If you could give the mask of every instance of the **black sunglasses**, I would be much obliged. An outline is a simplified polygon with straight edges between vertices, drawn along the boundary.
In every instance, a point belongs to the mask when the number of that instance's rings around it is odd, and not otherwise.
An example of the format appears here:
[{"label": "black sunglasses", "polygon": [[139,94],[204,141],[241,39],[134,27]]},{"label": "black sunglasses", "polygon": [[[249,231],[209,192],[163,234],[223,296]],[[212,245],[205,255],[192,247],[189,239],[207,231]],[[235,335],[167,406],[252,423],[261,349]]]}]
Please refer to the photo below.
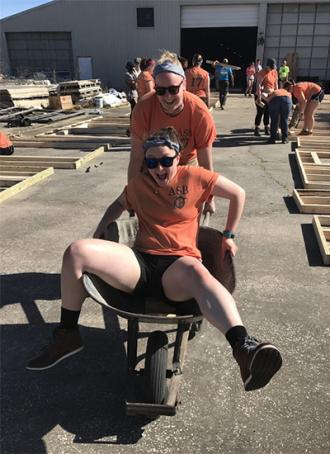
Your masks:
[{"label": "black sunglasses", "polygon": [[160,96],[164,96],[167,91],[172,95],[177,95],[183,82],[183,79],[182,82],[178,85],[174,85],[167,87],[156,86],[155,89],[157,95]]},{"label": "black sunglasses", "polygon": [[155,158],[145,158],[145,161],[148,169],[154,169],[158,167],[159,163],[160,163],[162,167],[171,167],[173,164],[174,159],[178,156],[177,155],[176,153],[173,157],[166,156],[159,159]]}]

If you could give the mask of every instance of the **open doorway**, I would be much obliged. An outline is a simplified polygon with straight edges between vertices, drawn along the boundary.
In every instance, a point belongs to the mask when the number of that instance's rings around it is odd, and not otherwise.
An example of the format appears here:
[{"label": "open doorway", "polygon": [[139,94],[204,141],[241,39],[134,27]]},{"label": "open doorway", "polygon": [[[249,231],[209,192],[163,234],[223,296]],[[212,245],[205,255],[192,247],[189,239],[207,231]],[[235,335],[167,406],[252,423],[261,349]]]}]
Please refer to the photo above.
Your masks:
[{"label": "open doorway", "polygon": [[[192,56],[196,53],[202,53],[204,60],[214,60],[216,59],[220,61],[224,58],[228,58],[230,64],[240,66],[242,70],[234,72],[235,80],[235,87],[245,87],[245,69],[251,61],[255,61],[257,34],[257,27],[222,27],[220,28],[185,28],[181,29],[181,55],[189,59],[190,63]],[[211,66],[204,63],[204,68],[211,73],[212,69]]]}]

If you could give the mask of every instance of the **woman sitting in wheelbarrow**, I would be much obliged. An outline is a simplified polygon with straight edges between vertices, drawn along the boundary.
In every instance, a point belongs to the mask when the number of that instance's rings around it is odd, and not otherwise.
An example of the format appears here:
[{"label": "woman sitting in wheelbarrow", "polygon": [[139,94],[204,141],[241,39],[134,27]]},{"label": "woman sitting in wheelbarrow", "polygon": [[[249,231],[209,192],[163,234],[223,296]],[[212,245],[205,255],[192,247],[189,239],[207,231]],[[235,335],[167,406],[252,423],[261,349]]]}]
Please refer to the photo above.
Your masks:
[{"label": "woman sitting in wheelbarrow", "polygon": [[[71,244],[64,254],[61,279],[62,302],[61,323],[55,330],[51,344],[27,365],[28,370],[41,370],[50,368],[62,360],[82,350],[83,346],[77,323],[83,302],[87,295],[82,282],[82,274],[86,272],[93,273],[115,288],[134,295],[157,296],[178,303],[195,298],[204,317],[224,334],[233,350],[233,354],[240,368],[245,390],[253,390],[265,386],[279,369],[282,362],[280,353],[274,345],[261,342],[249,336],[243,324],[232,296],[210,273],[202,263],[200,251],[196,247],[200,215],[203,204],[212,195],[222,197],[230,200],[226,229],[223,233],[222,253],[236,254],[237,248],[233,239],[242,213],[246,195],[243,189],[223,176],[200,167],[179,166],[180,143],[176,131],[172,128],[164,128],[155,133],[145,141],[144,147],[146,171],[130,181],[120,196],[110,205],[95,231],[93,239],[78,240]],[[133,248],[103,239],[107,226],[127,209],[133,209],[138,217],[139,229]]]}]

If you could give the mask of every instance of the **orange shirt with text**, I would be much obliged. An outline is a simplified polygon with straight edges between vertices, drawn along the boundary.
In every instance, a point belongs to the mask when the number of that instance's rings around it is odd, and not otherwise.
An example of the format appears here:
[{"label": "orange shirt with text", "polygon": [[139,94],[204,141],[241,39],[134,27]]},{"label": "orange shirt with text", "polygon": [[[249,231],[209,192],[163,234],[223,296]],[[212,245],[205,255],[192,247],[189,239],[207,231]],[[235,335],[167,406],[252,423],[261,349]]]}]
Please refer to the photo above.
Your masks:
[{"label": "orange shirt with text", "polygon": [[186,77],[186,89],[197,96],[206,98],[209,87],[209,75],[207,71],[200,67],[196,66],[185,71]]},{"label": "orange shirt with text", "polygon": [[131,126],[131,136],[143,141],[158,129],[171,126],[175,128],[179,135],[183,146],[181,153],[180,160],[181,165],[187,164],[190,161],[197,158],[197,149],[205,148],[214,142],[216,135],[216,130],[213,118],[204,102],[199,98],[190,92],[184,91],[183,96],[184,108],[177,116],[168,116],[163,110],[155,93],[143,100],[139,102],[133,110]]},{"label": "orange shirt with text", "polygon": [[202,257],[197,245],[197,237],[199,226],[199,219],[204,202],[208,199],[212,192],[219,175],[201,167],[178,166],[178,172],[167,187],[159,187],[149,173],[141,174],[131,180],[125,188],[126,201],[129,209],[133,209],[138,217],[139,227],[134,247],[143,252],[156,255],[170,255]]}]

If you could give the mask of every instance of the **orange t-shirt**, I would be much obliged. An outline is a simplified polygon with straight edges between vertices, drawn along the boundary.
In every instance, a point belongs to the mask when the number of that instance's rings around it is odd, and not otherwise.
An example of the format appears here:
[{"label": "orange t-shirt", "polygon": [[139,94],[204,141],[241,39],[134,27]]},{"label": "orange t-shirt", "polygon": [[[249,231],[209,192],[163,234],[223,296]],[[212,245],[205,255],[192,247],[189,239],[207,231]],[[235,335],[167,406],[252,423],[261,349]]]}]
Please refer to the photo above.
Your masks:
[{"label": "orange t-shirt", "polygon": [[205,148],[214,142],[216,135],[216,130],[213,118],[204,102],[190,92],[183,91],[184,108],[177,116],[170,116],[164,113],[155,93],[146,99],[139,102],[133,110],[131,126],[131,136],[143,141],[154,132],[161,128],[172,126],[176,129],[180,137],[183,147],[181,152],[180,163],[182,165],[186,164],[190,161],[197,158],[197,149]]},{"label": "orange t-shirt", "polygon": [[302,101],[303,99],[302,95],[304,95],[306,101],[309,101],[312,96],[320,92],[321,91],[321,87],[317,84],[312,82],[300,82],[293,86],[292,94],[299,100],[297,101]]},{"label": "orange t-shirt", "polygon": [[277,97],[288,97],[292,98],[291,93],[284,89],[278,89],[276,90],[270,94],[267,100],[269,101],[274,98]]},{"label": "orange t-shirt", "polygon": [[147,93],[150,92],[150,88],[154,89],[154,80],[152,75],[148,71],[144,71],[139,74],[139,75],[136,82],[136,88],[138,93],[138,97],[139,99]]},{"label": "orange t-shirt", "polygon": [[178,170],[170,185],[163,187],[158,186],[150,174],[141,174],[131,180],[125,188],[126,201],[129,209],[133,209],[137,215],[139,223],[139,228],[134,245],[140,251],[156,255],[171,255],[201,257],[201,254],[197,247],[197,237],[199,226],[199,218],[203,204],[209,197],[212,192],[219,175],[201,167],[183,166],[178,166]]},{"label": "orange t-shirt", "polygon": [[12,142],[10,140],[7,136],[7,135],[1,132],[0,133],[0,148],[4,149],[12,146]]},{"label": "orange t-shirt", "polygon": [[209,75],[207,71],[198,66],[185,70],[186,78],[186,87],[187,91],[193,93],[197,96],[206,98],[208,90],[209,84]]},{"label": "orange t-shirt", "polygon": [[277,70],[273,69],[267,73],[266,70],[261,70],[257,75],[258,79],[258,83],[260,81],[262,88],[263,86],[263,91],[266,91],[270,89],[275,90],[276,85],[278,80],[278,75]]}]

